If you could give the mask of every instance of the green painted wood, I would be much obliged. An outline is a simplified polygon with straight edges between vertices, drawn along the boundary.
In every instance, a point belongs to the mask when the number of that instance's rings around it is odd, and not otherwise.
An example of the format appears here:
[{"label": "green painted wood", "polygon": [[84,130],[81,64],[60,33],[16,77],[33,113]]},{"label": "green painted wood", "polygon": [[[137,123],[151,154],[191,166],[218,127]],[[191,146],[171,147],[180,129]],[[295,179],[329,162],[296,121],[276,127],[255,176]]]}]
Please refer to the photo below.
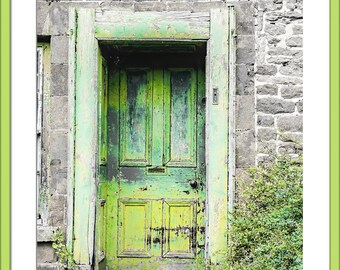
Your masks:
[{"label": "green painted wood", "polygon": [[[206,140],[207,150],[207,171],[208,213],[208,259],[215,263],[221,259],[220,251],[227,246],[227,240],[225,232],[227,225],[228,199],[227,193],[228,173],[228,76],[228,39],[229,35],[228,30],[229,15],[227,8],[223,9],[211,9],[210,37],[208,45],[207,76],[208,80],[207,89],[207,105],[209,109],[207,111]],[[217,95],[217,102],[213,101],[214,89]]]},{"label": "green painted wood", "polygon": [[[204,123],[204,74],[202,70],[198,71],[192,68],[182,69],[173,69],[173,72],[186,74],[190,83],[184,82],[185,87],[175,91],[170,95],[170,69],[148,69],[150,84],[149,102],[139,101],[146,106],[141,113],[137,113],[143,120],[134,119],[134,122],[143,123],[149,121],[151,128],[150,135],[152,148],[149,164],[127,164],[121,163],[120,155],[126,155],[119,141],[126,138],[119,136],[119,131],[129,120],[124,115],[130,110],[129,114],[134,114],[133,110],[138,110],[138,92],[147,90],[145,79],[138,79],[139,87],[133,84],[123,83],[128,81],[126,75],[131,68],[119,70],[113,69],[109,71],[108,110],[108,173],[106,225],[106,261],[109,269],[148,269],[155,267],[159,269],[173,265],[173,269],[184,267],[192,268],[196,263],[197,256],[204,257],[205,207]],[[173,166],[165,164],[165,156],[166,122],[170,121],[169,132],[171,128],[171,120],[164,117],[165,104],[169,104],[168,110],[171,115],[171,102],[179,102],[180,106],[185,106],[191,111],[186,118],[187,122],[180,122],[183,126],[183,130],[191,128],[190,135],[194,132],[195,139],[181,142],[189,144],[195,142],[194,149],[200,149],[200,153],[195,150],[195,160],[199,161],[195,166],[184,163]],[[164,169],[164,172],[150,173],[149,168]],[[178,141],[170,142],[169,148],[176,149]],[[129,110],[126,105],[133,98],[135,102]],[[197,181],[197,187],[190,187],[190,181]],[[175,75],[173,80],[177,79],[179,84],[183,78]],[[199,130],[200,138],[196,140],[196,129]],[[129,99],[127,94],[130,89],[132,95]],[[201,109],[199,115],[196,111],[196,107]],[[120,122],[117,121],[116,115],[120,115]],[[143,153],[142,147],[137,150]],[[174,109],[179,107],[173,104]],[[146,113],[149,107],[150,113]]]},{"label": "green painted wood", "polygon": [[96,9],[96,27],[95,34],[98,39],[163,39],[200,40],[209,39],[209,13],[201,12],[196,13],[186,12],[124,12],[120,11],[118,15],[116,10],[102,9]]},{"label": "green painted wood", "polygon": [[[236,39],[237,35],[236,30],[236,16],[234,7],[229,7],[229,19],[230,23],[229,28],[229,102],[229,139],[228,176],[228,210],[230,214],[233,211],[234,207],[236,187],[235,179],[236,171],[236,158],[235,131],[236,127],[235,122],[236,90]],[[230,222],[228,224],[230,227]]]},{"label": "green painted wood", "polygon": [[96,213],[95,236],[95,243],[96,247],[95,252],[95,269],[105,269],[106,261],[106,231],[107,209],[107,122],[108,100],[108,69],[106,60],[102,57],[101,50],[98,48],[98,78],[97,82],[98,86],[98,110],[98,145],[99,149],[98,162],[99,166],[98,167],[99,182],[97,188]]},{"label": "green painted wood", "polygon": [[77,11],[78,18],[77,25],[76,48],[76,68],[75,76],[76,80],[75,87],[75,147],[74,164],[75,168],[74,177],[75,186],[74,193],[74,258],[77,263],[88,265],[92,264],[94,239],[95,201],[96,195],[95,176],[97,144],[97,121],[96,117],[97,99],[96,91],[97,87],[96,82],[93,78],[97,68],[97,53],[96,42],[94,38],[94,9],[83,9],[79,8]]},{"label": "green painted wood", "polygon": [[196,81],[197,83],[196,74],[193,69],[171,69],[166,72],[165,76],[166,86],[164,90],[165,102],[165,160],[165,164],[169,166],[190,167],[196,167]]},{"label": "green painted wood", "polygon": [[120,81],[120,89],[121,93],[120,98],[120,150],[121,150],[120,161],[120,166],[144,166],[150,164],[151,146],[151,138],[150,140],[151,128],[150,124],[151,116],[151,104],[152,92],[151,94],[152,75],[149,70],[141,69],[130,69],[121,72]]}]

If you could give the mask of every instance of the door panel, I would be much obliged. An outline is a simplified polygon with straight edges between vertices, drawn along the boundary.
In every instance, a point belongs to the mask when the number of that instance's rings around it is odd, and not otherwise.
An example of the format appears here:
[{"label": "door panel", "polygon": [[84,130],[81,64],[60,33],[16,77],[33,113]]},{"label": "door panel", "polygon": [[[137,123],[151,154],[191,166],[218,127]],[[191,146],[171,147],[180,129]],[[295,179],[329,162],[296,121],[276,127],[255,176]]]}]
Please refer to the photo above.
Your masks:
[{"label": "door panel", "polygon": [[120,166],[144,166],[150,163],[149,159],[150,155],[150,141],[149,137],[150,133],[150,114],[151,110],[150,105],[151,90],[150,71],[144,70],[132,70],[121,71],[120,82],[120,114],[121,121],[120,130]]},{"label": "door panel", "polygon": [[151,211],[151,207],[150,200],[141,200],[119,199],[118,228],[118,257],[150,257],[150,241]]},{"label": "door panel", "polygon": [[107,173],[108,177],[106,242],[107,256],[107,266],[111,269],[195,269],[195,258],[204,256],[205,206],[204,105],[204,72],[196,68],[143,68],[126,67],[109,70],[108,128],[108,154]]},{"label": "door panel", "polygon": [[165,118],[166,136],[165,140],[166,158],[165,162],[167,166],[192,167],[196,167],[196,78],[194,70],[189,70],[173,69],[166,73],[165,90],[164,94],[165,98]]}]

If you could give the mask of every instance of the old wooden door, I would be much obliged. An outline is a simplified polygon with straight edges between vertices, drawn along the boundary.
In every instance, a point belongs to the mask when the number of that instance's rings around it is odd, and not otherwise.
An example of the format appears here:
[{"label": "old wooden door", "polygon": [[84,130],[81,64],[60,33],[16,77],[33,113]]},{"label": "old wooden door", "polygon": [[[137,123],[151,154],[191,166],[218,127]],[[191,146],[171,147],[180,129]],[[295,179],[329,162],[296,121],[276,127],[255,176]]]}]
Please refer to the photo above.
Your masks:
[{"label": "old wooden door", "polygon": [[203,69],[194,64],[186,64],[179,66],[166,60],[162,61],[153,60],[152,64],[145,66],[145,62],[109,67],[108,78],[108,112],[107,119],[108,149],[107,176],[109,180],[107,195],[106,236],[106,265],[111,269],[195,269],[198,257],[204,258],[205,242],[205,152],[204,148],[205,104],[205,86]]}]

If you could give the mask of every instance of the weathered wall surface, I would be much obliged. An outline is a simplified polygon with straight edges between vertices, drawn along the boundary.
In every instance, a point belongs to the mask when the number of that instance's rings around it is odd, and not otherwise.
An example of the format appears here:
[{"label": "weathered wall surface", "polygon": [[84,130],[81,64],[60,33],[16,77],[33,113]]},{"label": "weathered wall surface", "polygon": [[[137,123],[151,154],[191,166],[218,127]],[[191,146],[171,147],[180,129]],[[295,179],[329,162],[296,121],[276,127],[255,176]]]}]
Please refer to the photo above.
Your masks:
[{"label": "weathered wall surface", "polygon": [[[244,1],[225,1],[235,4],[237,16],[237,81],[235,115],[236,119],[236,177],[248,178],[245,172],[247,168],[270,158],[268,153],[273,152],[294,154],[301,149],[303,104],[302,81],[302,0],[263,0]],[[79,0],[67,1],[37,0],[37,31],[38,39],[48,39],[51,47],[51,60],[50,91],[45,93],[44,122],[45,139],[43,153],[47,189],[46,200],[47,214],[45,223],[38,227],[38,242],[37,255],[38,269],[56,269],[56,257],[51,246],[51,235],[56,227],[61,227],[65,233],[67,224],[67,195],[68,135],[69,126],[68,117],[68,6],[110,6],[117,9],[136,11],[207,11],[211,8],[225,5],[224,1],[192,1],[188,0],[170,1],[140,1],[83,1]]]}]

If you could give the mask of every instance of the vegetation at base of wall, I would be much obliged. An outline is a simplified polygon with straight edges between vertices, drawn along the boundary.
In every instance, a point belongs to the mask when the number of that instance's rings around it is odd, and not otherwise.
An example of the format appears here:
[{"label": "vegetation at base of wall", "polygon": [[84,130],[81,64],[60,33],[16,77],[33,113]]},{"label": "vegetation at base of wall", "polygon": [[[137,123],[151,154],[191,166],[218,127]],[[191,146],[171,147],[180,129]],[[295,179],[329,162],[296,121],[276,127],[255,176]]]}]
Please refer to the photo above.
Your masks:
[{"label": "vegetation at base of wall", "polygon": [[74,261],[72,252],[69,251],[65,245],[65,241],[64,236],[60,229],[61,228],[57,228],[55,235],[52,238],[53,244],[52,242],[52,247],[54,248],[58,258],[58,262],[59,266],[63,269],[75,269],[75,265],[76,266]]},{"label": "vegetation at base of wall", "polygon": [[303,192],[302,181],[303,177],[302,158],[292,158],[288,156],[281,156],[276,158],[275,162],[250,169],[249,173],[252,183],[248,184],[244,184],[244,188],[240,191],[239,200],[236,204],[231,219],[231,225],[228,231],[229,244],[223,255],[226,260],[219,265],[213,266],[207,268],[214,269],[245,270],[269,270],[273,269],[278,270],[299,270],[303,268],[302,263],[302,254],[303,240],[302,236],[303,216]]}]

